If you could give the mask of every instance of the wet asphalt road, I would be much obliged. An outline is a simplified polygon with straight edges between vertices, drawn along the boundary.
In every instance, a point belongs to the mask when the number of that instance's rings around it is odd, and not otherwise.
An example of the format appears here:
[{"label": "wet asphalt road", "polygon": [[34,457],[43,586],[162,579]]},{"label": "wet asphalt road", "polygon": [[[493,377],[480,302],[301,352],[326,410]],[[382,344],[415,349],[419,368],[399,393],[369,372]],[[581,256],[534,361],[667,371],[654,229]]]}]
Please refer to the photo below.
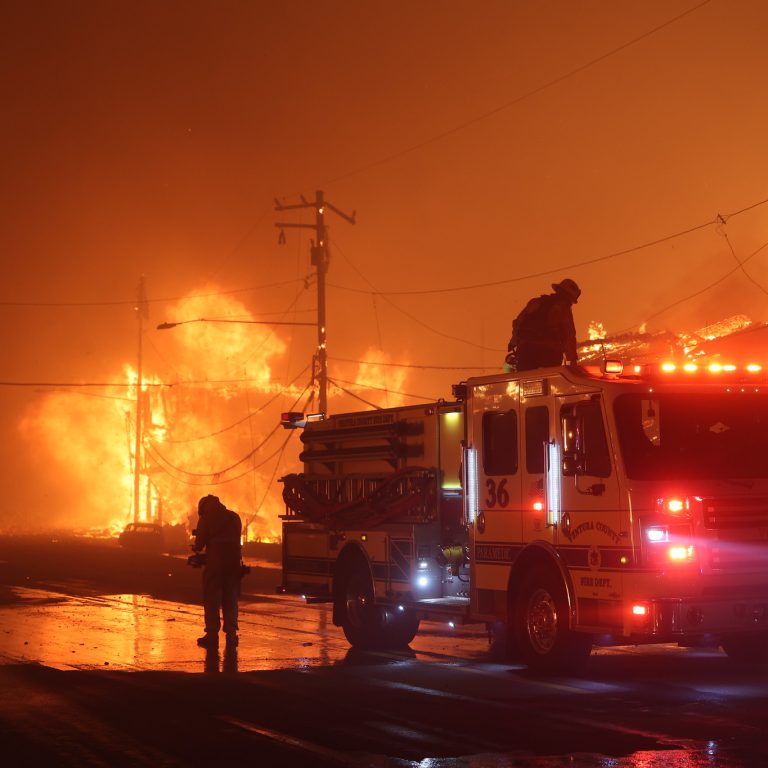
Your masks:
[{"label": "wet asphalt road", "polygon": [[200,575],[173,557],[135,557],[108,543],[0,539],[0,744],[15,766],[178,766],[193,765],[498,767],[517,766],[728,767],[768,765],[768,668],[740,669],[718,651],[667,647],[597,650],[579,678],[535,678],[524,667],[495,660],[482,627],[449,628],[426,622],[406,655],[351,653],[341,632],[331,624],[329,605],[304,606],[298,599],[273,594],[280,575],[275,567],[256,568],[244,583],[239,648],[207,653],[194,644],[200,632],[201,610],[195,604]]}]

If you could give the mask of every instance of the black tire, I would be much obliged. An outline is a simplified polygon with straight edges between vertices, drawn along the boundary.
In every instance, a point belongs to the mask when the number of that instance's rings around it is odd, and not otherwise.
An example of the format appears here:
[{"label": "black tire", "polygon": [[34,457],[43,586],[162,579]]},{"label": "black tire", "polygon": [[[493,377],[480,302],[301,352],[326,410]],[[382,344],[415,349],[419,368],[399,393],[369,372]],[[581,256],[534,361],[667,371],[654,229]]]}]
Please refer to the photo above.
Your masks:
[{"label": "black tire", "polygon": [[723,638],[721,644],[723,649],[729,657],[737,663],[748,664],[763,664],[768,663],[768,634],[760,633],[758,634],[740,634]]},{"label": "black tire", "polygon": [[539,673],[569,673],[579,670],[591,653],[592,643],[591,635],[573,632],[569,627],[568,608],[566,590],[562,579],[553,569],[539,566],[529,571],[523,579],[513,613],[514,637],[519,655],[529,668]]},{"label": "black tire", "polygon": [[387,610],[389,620],[385,622],[385,632],[387,636],[387,641],[388,647],[399,649],[407,647],[414,639],[419,629],[420,621],[416,613],[409,609],[405,609],[401,611],[397,609],[390,614]]},{"label": "black tire", "polygon": [[375,603],[373,582],[367,567],[362,563],[351,563],[342,577],[340,593],[342,603],[340,607],[342,619],[341,626],[348,641],[353,647],[365,650],[374,650],[382,647],[383,633],[381,613]]},{"label": "black tire", "polygon": [[350,564],[342,578],[340,589],[340,604],[341,625],[348,642],[355,648],[366,650],[398,649],[407,647],[418,631],[419,620],[413,611],[406,609],[402,611],[383,607],[376,604],[373,583],[369,570],[363,562],[355,562]]}]

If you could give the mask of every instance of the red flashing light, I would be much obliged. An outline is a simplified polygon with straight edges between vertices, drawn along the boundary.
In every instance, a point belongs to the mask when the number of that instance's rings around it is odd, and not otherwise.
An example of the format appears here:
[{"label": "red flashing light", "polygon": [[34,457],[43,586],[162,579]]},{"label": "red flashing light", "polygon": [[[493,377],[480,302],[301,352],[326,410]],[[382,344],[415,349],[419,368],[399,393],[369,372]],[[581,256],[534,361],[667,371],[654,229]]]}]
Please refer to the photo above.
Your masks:
[{"label": "red flashing light", "polygon": [[669,559],[673,561],[680,562],[694,559],[694,549],[693,545],[677,545],[669,547],[668,552]]},{"label": "red flashing light", "polygon": [[657,509],[659,512],[677,515],[687,512],[691,506],[689,497],[665,497],[663,498],[658,498],[656,502]]}]

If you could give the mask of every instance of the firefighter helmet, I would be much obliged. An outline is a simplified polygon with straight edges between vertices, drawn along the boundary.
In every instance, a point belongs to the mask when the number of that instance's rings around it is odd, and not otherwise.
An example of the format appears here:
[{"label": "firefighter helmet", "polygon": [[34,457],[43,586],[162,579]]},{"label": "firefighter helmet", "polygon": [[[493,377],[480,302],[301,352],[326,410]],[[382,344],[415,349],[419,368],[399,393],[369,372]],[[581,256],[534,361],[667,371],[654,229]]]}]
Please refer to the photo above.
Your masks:
[{"label": "firefighter helmet", "polygon": [[553,290],[558,294],[564,295],[571,299],[573,303],[576,303],[581,293],[580,289],[574,280],[567,278],[560,282],[552,284]]},{"label": "firefighter helmet", "polygon": [[220,499],[216,496],[210,494],[201,498],[198,503],[198,516],[214,510],[221,506]]}]

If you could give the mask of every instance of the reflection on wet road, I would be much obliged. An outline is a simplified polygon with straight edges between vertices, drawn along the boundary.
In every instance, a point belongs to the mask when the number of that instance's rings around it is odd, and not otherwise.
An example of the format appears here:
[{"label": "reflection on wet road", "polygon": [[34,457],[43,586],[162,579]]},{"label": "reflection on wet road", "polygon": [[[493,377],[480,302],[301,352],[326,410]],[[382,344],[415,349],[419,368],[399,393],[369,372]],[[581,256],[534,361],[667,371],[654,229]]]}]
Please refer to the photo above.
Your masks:
[{"label": "reflection on wet road", "polygon": [[[332,625],[330,605],[306,605],[293,597],[251,594],[241,604],[241,646],[207,653],[194,644],[201,631],[201,609],[193,605],[131,594],[76,596],[48,589],[11,587],[0,607],[0,728],[61,765],[202,765],[208,749],[237,762],[252,757],[265,765],[508,768],[523,766],[598,766],[602,768],[735,768],[768,765],[765,724],[768,713],[768,676],[765,669],[739,670],[721,652],[663,647],[644,649],[626,648],[597,651],[583,677],[536,679],[521,666],[492,660],[484,627],[449,628],[425,622],[409,653],[396,655],[351,653],[341,631]],[[78,733],[70,761],[62,760],[61,733]],[[16,697],[28,698],[30,709],[19,708]]]},{"label": "reflection on wet road", "polygon": [[[199,672],[203,663],[204,651],[195,645],[196,638],[202,634],[202,611],[200,607],[156,599],[145,595],[67,596],[45,590],[13,587],[13,602],[0,605],[0,659],[17,662],[33,662],[59,669],[93,669],[107,666],[116,669]],[[238,671],[296,668],[337,663],[347,657],[349,646],[340,629],[332,625],[329,604],[306,605],[296,597],[252,595],[241,604]],[[487,651],[487,638],[482,628],[460,628],[451,633],[425,625],[425,629],[413,644],[416,659],[437,660],[455,656],[458,642],[465,657],[479,657]]]}]

